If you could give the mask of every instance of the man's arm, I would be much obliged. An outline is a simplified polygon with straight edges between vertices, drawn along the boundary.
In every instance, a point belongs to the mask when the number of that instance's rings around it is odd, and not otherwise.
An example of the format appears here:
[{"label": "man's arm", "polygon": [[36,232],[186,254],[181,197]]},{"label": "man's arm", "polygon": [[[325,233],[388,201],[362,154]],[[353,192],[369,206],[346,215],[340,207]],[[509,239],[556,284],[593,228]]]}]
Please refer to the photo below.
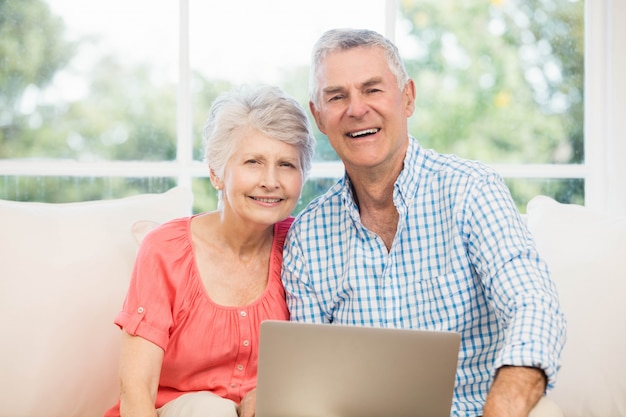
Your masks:
[{"label": "man's arm", "polygon": [[487,398],[483,412],[483,417],[527,417],[532,409],[545,393],[546,385],[546,377],[544,373],[541,369],[529,367],[511,366],[503,366],[498,370],[493,383],[488,393]]},{"label": "man's arm", "polygon": [[526,416],[546,391],[554,386],[560,363],[560,356],[566,340],[566,320],[560,306],[556,285],[550,277],[548,265],[540,256],[532,238],[508,192],[506,186],[500,177],[488,177],[483,181],[466,211],[470,213],[469,228],[472,232],[473,246],[480,249],[470,252],[472,263],[481,277],[486,294],[505,330],[505,341],[496,355],[495,363],[496,375],[487,396],[485,416],[496,415],[488,412],[509,406],[519,408],[519,413],[503,413],[504,416]]}]

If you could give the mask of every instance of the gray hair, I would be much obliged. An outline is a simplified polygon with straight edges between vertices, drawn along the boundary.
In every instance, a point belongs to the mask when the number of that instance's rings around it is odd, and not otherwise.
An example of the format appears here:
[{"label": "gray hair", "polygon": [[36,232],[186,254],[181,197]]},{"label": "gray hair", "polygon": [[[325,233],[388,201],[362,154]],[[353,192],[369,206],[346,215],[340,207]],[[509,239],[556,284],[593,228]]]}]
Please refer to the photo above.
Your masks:
[{"label": "gray hair", "polygon": [[203,132],[205,160],[209,167],[219,178],[223,178],[226,163],[235,151],[239,135],[245,134],[248,130],[252,130],[272,138],[299,147],[303,178],[306,179],[310,170],[314,151],[315,141],[309,120],[303,108],[296,100],[289,96],[278,87],[262,85],[253,87],[249,86],[242,86],[219,95],[212,105]]},{"label": "gray hair", "polygon": [[389,68],[394,75],[397,81],[399,90],[403,90],[409,79],[405,66],[400,56],[398,49],[391,41],[375,31],[363,29],[332,29],[325,32],[316,43],[313,49],[310,72],[309,89],[309,98],[315,107],[319,107],[319,85],[318,74],[319,68],[322,62],[329,53],[348,50],[359,47],[367,47],[371,48],[378,47],[384,50]]}]

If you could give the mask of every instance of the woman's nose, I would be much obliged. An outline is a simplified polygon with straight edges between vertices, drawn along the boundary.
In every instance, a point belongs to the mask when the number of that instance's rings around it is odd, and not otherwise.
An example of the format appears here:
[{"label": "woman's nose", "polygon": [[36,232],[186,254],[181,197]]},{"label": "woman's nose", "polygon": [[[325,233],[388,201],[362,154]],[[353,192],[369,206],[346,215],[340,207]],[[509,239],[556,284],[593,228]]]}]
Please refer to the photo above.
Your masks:
[{"label": "woman's nose", "polygon": [[278,173],[276,172],[276,168],[272,167],[267,167],[269,168],[265,169],[263,175],[261,179],[261,186],[267,189],[275,189],[279,187]]}]

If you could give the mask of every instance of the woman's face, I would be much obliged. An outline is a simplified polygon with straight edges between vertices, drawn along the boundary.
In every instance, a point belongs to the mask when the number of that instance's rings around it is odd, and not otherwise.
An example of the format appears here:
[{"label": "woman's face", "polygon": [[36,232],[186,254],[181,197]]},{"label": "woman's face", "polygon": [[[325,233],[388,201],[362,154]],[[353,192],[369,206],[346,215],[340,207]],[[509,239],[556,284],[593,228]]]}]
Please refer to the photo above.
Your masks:
[{"label": "woman's face", "polygon": [[225,212],[229,211],[242,221],[265,225],[271,225],[288,217],[293,211],[300,197],[303,181],[303,175],[299,148],[251,130],[243,133],[237,140],[237,145],[225,167],[223,179],[219,180],[222,189],[223,207]]}]

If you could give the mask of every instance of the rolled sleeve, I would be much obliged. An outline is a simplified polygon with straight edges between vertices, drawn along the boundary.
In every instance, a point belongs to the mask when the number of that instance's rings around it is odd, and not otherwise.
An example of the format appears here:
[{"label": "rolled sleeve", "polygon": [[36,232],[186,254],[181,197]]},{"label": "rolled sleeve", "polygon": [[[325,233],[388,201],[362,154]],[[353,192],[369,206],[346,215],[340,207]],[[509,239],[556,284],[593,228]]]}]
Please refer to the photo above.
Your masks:
[{"label": "rolled sleeve", "polygon": [[496,356],[493,372],[503,365],[536,367],[543,370],[548,380],[548,390],[554,386],[566,337],[566,321],[560,306],[556,285],[551,279],[547,265],[537,252],[533,239],[512,203],[504,183],[497,177],[493,177],[481,185],[471,205],[473,235],[471,239],[476,250],[472,252],[473,262],[480,275],[488,297],[492,302],[505,330],[504,345]]}]

